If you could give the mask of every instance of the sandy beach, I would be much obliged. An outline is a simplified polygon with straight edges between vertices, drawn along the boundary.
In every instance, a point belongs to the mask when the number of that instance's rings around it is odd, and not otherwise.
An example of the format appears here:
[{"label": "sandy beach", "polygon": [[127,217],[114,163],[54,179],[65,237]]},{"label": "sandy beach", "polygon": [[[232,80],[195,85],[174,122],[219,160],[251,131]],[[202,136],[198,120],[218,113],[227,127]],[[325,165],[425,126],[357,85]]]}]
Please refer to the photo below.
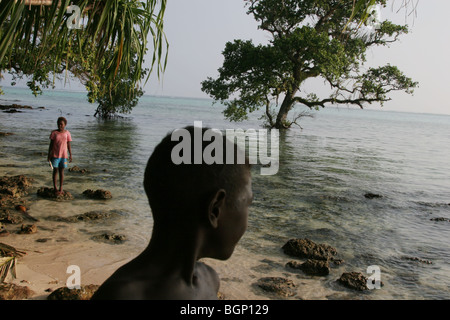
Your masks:
[{"label": "sandy beach", "polygon": [[[55,290],[65,285],[72,273],[67,273],[67,268],[71,265],[78,265],[81,271],[81,285],[95,284],[99,285],[111,275],[115,270],[138,254],[141,248],[132,249],[128,245],[125,251],[123,246],[104,243],[98,243],[93,241],[81,242],[61,241],[53,240],[43,243],[36,241],[44,236],[48,236],[51,232],[43,230],[44,223],[37,233],[28,235],[16,234],[11,234],[6,237],[0,238],[0,242],[4,243],[26,252],[23,257],[18,258],[16,269],[17,278],[13,279],[9,274],[6,282],[30,288],[33,292],[29,300],[45,300]],[[261,300],[270,298],[263,295],[252,285],[258,278],[258,273],[251,270],[262,264],[256,260],[251,263],[243,257],[247,254],[241,248],[237,248],[233,256],[227,261],[220,261],[209,259],[202,260],[213,267],[219,274],[221,278],[220,293],[225,300],[241,300],[252,299]],[[275,270],[271,272],[268,264],[268,275],[279,276],[284,276]],[[65,238],[70,238],[73,231],[64,231]]]},{"label": "sandy beach", "polygon": [[[7,232],[0,237],[0,243],[11,246],[25,254],[16,259],[16,279],[9,274],[5,282],[28,288],[33,292],[27,299],[34,300],[45,300],[55,290],[73,283],[68,281],[72,274],[68,267],[73,266],[80,267],[80,285],[100,285],[118,268],[136,256],[145,248],[144,241],[129,234],[129,240],[119,243],[92,240],[92,235],[103,227],[108,228],[106,220],[94,221],[69,222],[62,220],[49,219],[49,213],[60,212],[61,218],[72,216],[75,210],[69,206],[70,201],[60,201],[45,199],[36,199],[35,194],[36,187],[30,187],[28,194],[14,199],[14,203],[2,207],[3,218],[6,212],[22,221],[18,223],[7,223],[3,220],[3,227]],[[261,261],[267,264],[267,275],[278,276],[283,276],[271,266],[275,261],[262,258],[248,259],[248,252],[238,245],[232,257],[226,261],[219,261],[211,259],[203,259],[204,262],[210,265],[217,271],[221,278],[220,295],[222,299],[240,300],[251,299],[270,299],[253,285],[260,276]],[[17,203],[24,203],[28,209],[26,214],[39,221],[32,221],[20,211],[14,208]],[[35,231],[29,234],[20,232],[23,226],[36,225]],[[9,178],[19,171],[9,169],[10,176],[3,176]],[[76,201],[90,203],[95,208],[89,199]],[[279,257],[281,266],[283,257]],[[63,211],[64,206],[69,209]],[[28,175],[29,180],[34,179]]]},{"label": "sandy beach", "polygon": [[[37,232],[30,234],[20,234],[21,224],[14,224],[4,225],[9,234],[0,238],[0,242],[26,253],[17,259],[15,279],[9,274],[5,282],[28,287],[33,293],[27,299],[32,300],[45,300],[56,289],[70,285],[67,280],[73,275],[67,268],[74,265],[80,267],[80,286],[91,285],[100,285],[105,280],[118,268],[136,256],[143,250],[145,246],[137,246],[133,238],[120,244],[95,241],[90,238],[85,228],[89,227],[89,223],[71,223],[49,220],[45,219],[47,207],[53,203],[49,201],[44,201],[35,205],[28,201],[31,216],[40,220],[34,223],[37,227]],[[212,259],[203,259],[202,261],[213,267],[221,277],[220,296],[223,300],[309,299],[322,299],[326,296],[332,294],[331,289],[328,293],[314,277],[300,277],[298,273],[290,271],[283,266],[291,259],[281,253],[268,259],[262,255],[251,253],[238,244],[232,257],[226,261],[220,261]],[[262,275],[269,277],[282,277],[294,280],[297,284],[297,295],[290,297],[282,297],[267,293],[258,288],[255,284]],[[23,225],[29,224],[25,219]]]}]

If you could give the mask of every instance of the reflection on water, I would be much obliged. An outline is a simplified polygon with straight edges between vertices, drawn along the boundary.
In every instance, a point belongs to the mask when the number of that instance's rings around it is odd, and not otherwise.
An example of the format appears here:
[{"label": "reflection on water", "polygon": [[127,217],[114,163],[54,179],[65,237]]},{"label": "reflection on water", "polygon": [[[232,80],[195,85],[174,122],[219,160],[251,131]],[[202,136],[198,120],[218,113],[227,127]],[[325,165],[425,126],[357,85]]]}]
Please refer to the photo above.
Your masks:
[{"label": "reflection on water", "polygon": [[136,151],[138,148],[137,130],[136,125],[133,121],[123,119],[117,120],[101,120],[89,122],[85,128],[79,132],[78,140],[83,142],[78,144],[79,153],[81,158],[85,160],[85,165],[93,170],[109,172],[113,174],[115,178],[122,183],[124,178],[136,174]]}]

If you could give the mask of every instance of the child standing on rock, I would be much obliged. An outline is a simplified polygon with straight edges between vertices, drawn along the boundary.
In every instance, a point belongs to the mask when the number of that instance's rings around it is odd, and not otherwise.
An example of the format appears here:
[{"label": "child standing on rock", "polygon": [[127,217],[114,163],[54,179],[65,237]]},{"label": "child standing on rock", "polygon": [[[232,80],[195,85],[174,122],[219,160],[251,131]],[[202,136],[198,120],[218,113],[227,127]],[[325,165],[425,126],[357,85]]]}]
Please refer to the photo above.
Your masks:
[{"label": "child standing on rock", "polygon": [[[66,118],[60,116],[57,120],[58,129],[51,132],[50,137],[50,142],[48,154],[48,160],[51,164],[53,168],[53,175],[52,173],[54,191],[57,196],[63,194],[64,169],[68,167],[68,162],[72,162],[72,155],[71,146],[70,142],[72,141],[71,135],[69,131],[65,129],[67,122]],[[59,191],[57,188],[57,175],[59,172]]]}]

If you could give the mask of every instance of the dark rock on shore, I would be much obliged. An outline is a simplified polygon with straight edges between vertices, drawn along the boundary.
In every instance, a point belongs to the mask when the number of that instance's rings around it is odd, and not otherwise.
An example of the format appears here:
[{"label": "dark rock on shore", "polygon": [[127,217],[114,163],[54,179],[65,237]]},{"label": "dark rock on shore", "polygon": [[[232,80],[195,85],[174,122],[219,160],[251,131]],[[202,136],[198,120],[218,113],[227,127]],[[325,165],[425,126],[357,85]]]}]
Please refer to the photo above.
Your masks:
[{"label": "dark rock on shore", "polygon": [[126,236],[118,234],[110,233],[103,233],[92,237],[91,239],[96,241],[109,242],[107,243],[119,244],[123,243],[126,239]]},{"label": "dark rock on shore", "polygon": [[16,176],[4,176],[0,178],[0,205],[5,205],[4,201],[5,202],[12,200],[14,198],[18,198],[22,196],[27,195],[29,189],[32,185],[33,179],[27,177],[23,175],[18,175]]},{"label": "dark rock on shore", "polygon": [[111,199],[112,197],[111,192],[106,190],[99,189],[94,191],[90,189],[88,189],[84,191],[83,194],[89,198],[94,199]]},{"label": "dark rock on shore", "polygon": [[346,287],[352,289],[360,291],[368,290],[367,284],[367,280],[368,280],[362,273],[358,272],[346,272],[341,275],[341,276],[337,281]]},{"label": "dark rock on shore", "polygon": [[437,218],[432,218],[429,220],[434,221],[443,221],[450,222],[450,219],[443,217],[435,217]]},{"label": "dark rock on shore", "polygon": [[323,260],[319,260],[309,259],[304,263],[300,263],[296,261],[291,261],[286,264],[286,267],[289,267],[295,269],[299,269],[303,271],[305,273],[309,275],[321,276],[325,276],[329,274],[330,273],[330,269],[328,261]]},{"label": "dark rock on shore", "polygon": [[[24,217],[33,219],[26,211],[24,204],[25,201],[21,199],[21,197],[27,195],[32,185],[33,179],[27,177],[23,175],[18,175],[16,176],[4,176],[0,178],[0,222],[10,224],[15,224],[22,223]],[[6,236],[10,233],[4,228],[1,233],[2,236]]]},{"label": "dark rock on shore", "polygon": [[264,278],[260,278],[256,283],[256,285],[265,291],[276,294],[282,297],[291,297],[297,295],[295,290],[296,286],[295,283],[291,280],[285,278],[279,277],[266,277]]},{"label": "dark rock on shore", "polygon": [[47,298],[47,300],[90,300],[92,296],[99,287],[100,286],[91,284],[89,285],[84,285],[79,288],[81,289],[70,289],[66,287],[61,287],[52,292]]},{"label": "dark rock on shore", "polygon": [[382,198],[382,195],[378,194],[371,193],[368,193],[364,194],[365,198],[369,199]]},{"label": "dark rock on shore", "polygon": [[304,239],[290,239],[282,248],[284,252],[288,255],[300,258],[303,258],[319,260],[326,260],[333,259],[333,256],[337,254],[336,249],[328,245],[324,244],[317,244],[310,240],[306,238]]},{"label": "dark rock on shore", "polygon": [[0,300],[21,300],[26,299],[32,296],[34,293],[29,287],[25,286],[20,286],[10,283],[0,283]]},{"label": "dark rock on shore", "polygon": [[22,216],[17,213],[12,213],[8,210],[7,209],[2,212],[0,212],[0,222],[6,223],[9,224],[19,224],[23,222],[23,216]]},{"label": "dark rock on shore", "polygon": [[48,199],[52,199],[60,201],[69,200],[73,200],[74,198],[70,192],[63,190],[64,191],[60,194],[56,194],[53,188],[43,187],[42,187],[38,189],[37,194],[39,196]]},{"label": "dark rock on shore", "polygon": [[57,215],[45,217],[47,218],[44,219],[49,220],[61,222],[67,222],[71,223],[72,222],[87,221],[91,221],[107,219],[117,216],[119,214],[114,210],[110,210],[112,211],[92,211],[81,214],[68,217],[62,217]]},{"label": "dark rock on shore", "polygon": [[6,236],[10,234],[9,233],[4,227],[2,223],[0,221],[0,237]]},{"label": "dark rock on shore", "polygon": [[37,227],[34,223],[33,225],[22,225],[20,230],[16,233],[21,234],[32,234],[37,232]]},{"label": "dark rock on shore", "polygon": [[7,113],[21,113],[22,111],[15,109],[8,109],[10,110],[5,110],[2,112]]},{"label": "dark rock on shore", "polygon": [[33,109],[33,107],[28,105],[10,104],[12,105],[0,105],[0,110],[4,110],[17,109]]},{"label": "dark rock on shore", "polygon": [[407,260],[414,261],[426,264],[432,264],[432,261],[424,259],[423,259],[416,257],[403,257],[403,259]]},{"label": "dark rock on shore", "polygon": [[74,167],[68,169],[69,172],[74,172],[82,174],[84,174],[90,172],[86,169],[79,168],[78,166],[74,166]]}]

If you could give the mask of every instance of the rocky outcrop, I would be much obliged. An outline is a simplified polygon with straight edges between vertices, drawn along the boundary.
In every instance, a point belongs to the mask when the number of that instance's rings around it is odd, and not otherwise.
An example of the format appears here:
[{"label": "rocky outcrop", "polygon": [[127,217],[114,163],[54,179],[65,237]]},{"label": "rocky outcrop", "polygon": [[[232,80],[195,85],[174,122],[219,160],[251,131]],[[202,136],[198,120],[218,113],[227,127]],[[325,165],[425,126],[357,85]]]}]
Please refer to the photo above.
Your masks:
[{"label": "rocky outcrop", "polygon": [[33,225],[22,225],[20,230],[17,232],[20,234],[32,234],[37,232],[37,227],[34,223]]},{"label": "rocky outcrop", "polygon": [[91,239],[97,241],[105,242],[113,244],[119,244],[123,243],[126,239],[126,236],[124,235],[106,232],[98,235],[93,236]]},{"label": "rocky outcrop", "polygon": [[443,217],[435,217],[437,218],[432,218],[429,220],[433,221],[448,222],[450,222],[450,219]]},{"label": "rocky outcrop", "polygon": [[44,219],[48,220],[62,222],[68,222],[68,223],[84,221],[91,221],[102,220],[112,218],[117,216],[119,214],[115,211],[117,210],[106,211],[102,211],[98,210],[100,211],[92,211],[77,215],[66,217],[59,216],[57,215],[48,216]]},{"label": "rocky outcrop", "polygon": [[78,166],[74,166],[74,167],[68,169],[69,172],[71,172],[83,174],[90,172],[86,169],[79,168]]},{"label": "rocky outcrop", "polygon": [[364,194],[364,197],[368,199],[382,198],[382,195],[373,193],[368,192],[370,193],[368,193]]},{"label": "rocky outcrop", "polygon": [[20,300],[27,299],[34,295],[34,293],[29,287],[25,286],[20,286],[10,283],[0,283],[0,300]]},{"label": "rocky outcrop", "polygon": [[50,199],[60,201],[71,200],[75,199],[74,198],[70,192],[64,190],[62,193],[56,193],[54,189],[46,187],[42,187],[38,189],[37,194],[37,195],[46,199]]},{"label": "rocky outcrop", "polygon": [[429,260],[424,259],[416,257],[410,257],[406,256],[404,257],[403,258],[403,259],[417,262],[425,264],[433,264],[433,262]]},{"label": "rocky outcrop", "polygon": [[361,291],[368,290],[367,284],[367,280],[368,280],[362,273],[358,272],[347,272],[342,274],[340,278],[339,277],[338,282],[348,288],[355,290]]},{"label": "rocky outcrop", "polygon": [[112,197],[111,191],[99,189],[94,191],[95,190],[88,189],[83,192],[84,193],[82,194],[91,199],[100,199],[98,200],[111,199]]},{"label": "rocky outcrop", "polygon": [[0,178],[0,222],[4,224],[2,230],[0,230],[0,236],[4,237],[10,234],[5,225],[8,224],[18,224],[23,222],[25,217],[29,220],[36,221],[38,220],[34,218],[27,213],[27,209],[24,204],[26,201],[20,198],[27,195],[32,185],[33,179],[27,177],[23,175],[18,175],[16,176],[4,176]]},{"label": "rocky outcrop", "polygon": [[279,277],[267,277],[261,278],[255,284],[262,289],[267,292],[273,293],[279,296],[284,297],[290,297],[296,295],[296,287],[295,283],[291,280],[285,278]]},{"label": "rocky outcrop", "polygon": [[47,298],[47,300],[90,300],[92,296],[99,287],[100,286],[91,284],[89,285],[84,285],[79,288],[81,289],[70,289],[66,287],[62,287],[57,289],[50,294]]},{"label": "rocky outcrop", "polygon": [[306,238],[304,239],[290,239],[282,248],[285,254],[295,257],[318,260],[328,260],[332,259],[337,254],[337,250],[329,245],[323,244],[318,244]]},{"label": "rocky outcrop", "polygon": [[286,265],[286,267],[303,270],[302,271],[305,273],[309,275],[321,276],[325,276],[329,274],[330,272],[330,268],[329,264],[327,260],[319,260],[309,259],[304,263],[300,263],[296,261],[289,261]]},{"label": "rocky outcrop", "polygon": [[19,175],[15,176],[4,176],[0,178],[0,206],[6,206],[11,204],[15,198],[19,198],[25,195],[27,195],[29,190],[32,185],[33,179],[27,177],[23,175]]},{"label": "rocky outcrop", "polygon": [[9,105],[0,105],[0,110],[5,110],[5,112],[7,111],[19,109],[33,109],[33,107],[28,105],[11,104]]},{"label": "rocky outcrop", "polygon": [[18,214],[18,213],[13,212],[13,214],[9,209],[8,211],[7,209],[2,212],[0,212],[0,222],[2,222],[6,224],[19,224],[23,222],[24,221],[23,216]]}]

